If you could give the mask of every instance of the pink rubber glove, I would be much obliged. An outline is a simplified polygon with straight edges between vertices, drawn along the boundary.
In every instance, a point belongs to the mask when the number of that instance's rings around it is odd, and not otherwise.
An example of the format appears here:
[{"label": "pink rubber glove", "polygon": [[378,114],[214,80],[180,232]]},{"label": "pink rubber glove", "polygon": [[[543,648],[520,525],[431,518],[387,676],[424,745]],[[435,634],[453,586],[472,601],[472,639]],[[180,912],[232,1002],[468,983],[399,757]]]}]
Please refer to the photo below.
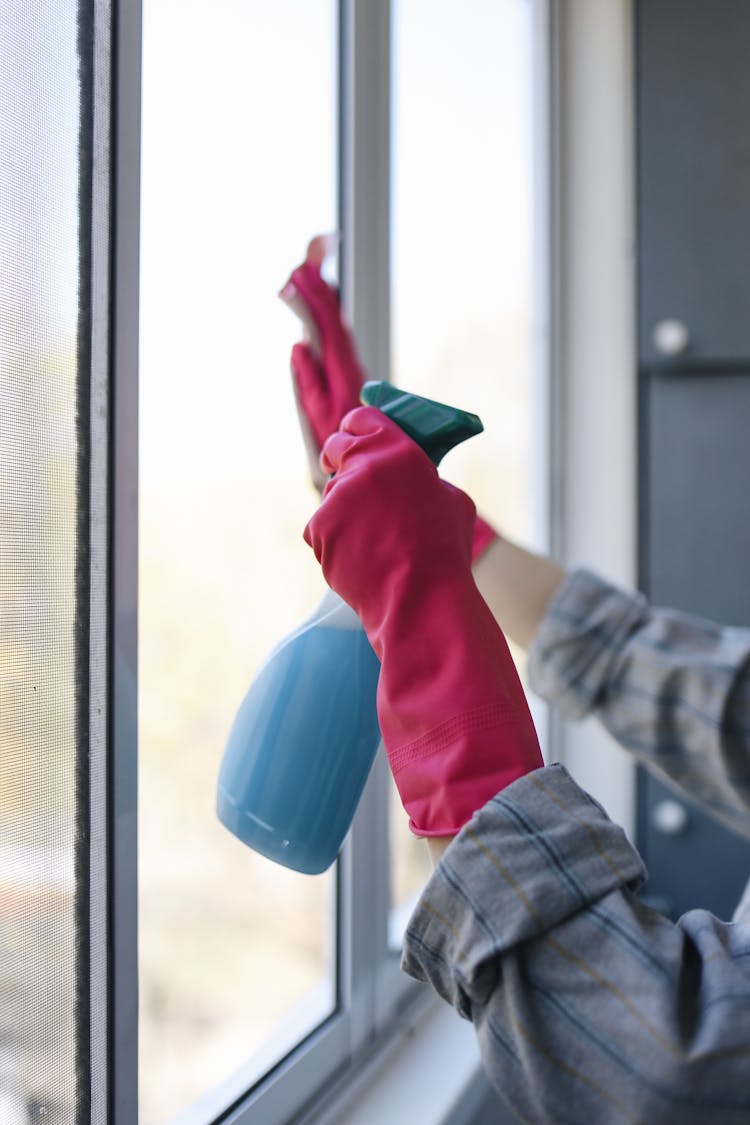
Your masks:
[{"label": "pink rubber glove", "polygon": [[477,513],[473,530],[471,559],[473,565],[481,557],[494,541],[499,538],[499,533]]},{"label": "pink rubber glove", "polygon": [[310,243],[305,262],[294,270],[280,293],[281,298],[302,318],[308,341],[294,346],[291,357],[291,365],[298,404],[308,423],[319,452],[327,438],[337,430],[344,415],[359,405],[361,388],[367,377],[359,361],[353,335],[344,321],[337,292],[321,277],[321,268],[331,240],[320,236]]},{"label": "pink rubber glove", "polygon": [[[298,408],[307,425],[312,443],[313,458],[317,457],[327,438],[337,430],[345,414],[359,406],[361,387],[368,377],[359,359],[353,334],[344,321],[337,292],[321,276],[322,263],[332,248],[332,237],[320,235],[309,243],[305,262],[294,270],[279,295],[303,321],[308,342],[296,344],[291,353],[291,366]],[[472,562],[476,561],[497,537],[497,532],[477,515],[472,539]],[[322,488],[325,480],[314,473],[314,481]]]},{"label": "pink rubber glove", "polygon": [[464,492],[442,481],[429,457],[390,419],[372,406],[352,411],[322,450],[323,471],[336,474],[326,487],[322,504],[305,529],[305,538],[315,552],[328,583],[357,612],[381,664],[377,703],[381,732],[391,768],[413,832],[426,836],[453,836],[487,800],[512,781],[543,764],[528,705],[504,637],[471,575],[471,545],[476,509]]}]

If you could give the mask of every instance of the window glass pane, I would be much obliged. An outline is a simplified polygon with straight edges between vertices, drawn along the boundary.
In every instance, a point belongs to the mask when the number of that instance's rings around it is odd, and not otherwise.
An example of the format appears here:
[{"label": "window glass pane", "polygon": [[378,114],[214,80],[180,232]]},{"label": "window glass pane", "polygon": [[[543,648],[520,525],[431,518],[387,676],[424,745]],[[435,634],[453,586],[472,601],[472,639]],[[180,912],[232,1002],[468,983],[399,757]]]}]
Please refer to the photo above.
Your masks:
[{"label": "window glass pane", "polygon": [[78,128],[77,4],[11,0],[0,13],[0,472],[0,1042],[0,1122],[9,1125],[45,1120],[71,1125],[75,1120],[75,962],[77,943],[74,887],[76,726],[75,719],[76,677],[76,388],[78,272]]},{"label": "window glass pane", "polygon": [[[527,539],[531,529],[531,474],[532,440],[531,347],[532,328],[531,7],[529,0],[397,0],[394,4],[392,327],[392,377],[399,386],[478,413],[487,431],[450,454],[441,468],[443,475],[468,491],[486,517],[510,535]],[[394,789],[392,823],[394,905],[401,905],[423,885],[427,864],[424,845],[415,848]]]},{"label": "window glass pane", "polygon": [[288,872],[250,852],[218,822],[214,812],[217,772],[234,714],[265,656],[317,604],[323,588],[318,567],[301,534],[316,503],[298,430],[287,360],[299,326],[276,294],[301,257],[311,234],[336,228],[336,5],[330,0],[286,0],[262,5],[223,0],[208,5],[182,0],[144,0],[144,25],[140,424],[139,763],[141,1125],[156,1125],[213,1088],[225,1102],[334,1009],[333,873],[313,878]]}]

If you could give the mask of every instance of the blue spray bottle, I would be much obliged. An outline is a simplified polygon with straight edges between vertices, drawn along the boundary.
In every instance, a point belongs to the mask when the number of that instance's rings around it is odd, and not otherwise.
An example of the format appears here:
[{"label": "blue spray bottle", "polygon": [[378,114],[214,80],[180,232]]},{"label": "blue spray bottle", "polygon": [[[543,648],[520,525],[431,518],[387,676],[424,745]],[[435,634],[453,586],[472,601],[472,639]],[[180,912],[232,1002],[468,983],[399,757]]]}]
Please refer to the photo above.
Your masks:
[{"label": "blue spray bottle", "polygon": [[[216,813],[223,824],[248,846],[276,862],[308,874],[324,872],[336,858],[351,823],[380,741],[376,707],[376,692],[380,666],[356,614],[330,589],[309,619],[274,648],[242,701],[231,730],[219,772]],[[477,416],[401,391],[384,382],[368,382],[362,388],[362,403],[380,408],[425,450],[436,465],[451,448],[484,429]]]}]

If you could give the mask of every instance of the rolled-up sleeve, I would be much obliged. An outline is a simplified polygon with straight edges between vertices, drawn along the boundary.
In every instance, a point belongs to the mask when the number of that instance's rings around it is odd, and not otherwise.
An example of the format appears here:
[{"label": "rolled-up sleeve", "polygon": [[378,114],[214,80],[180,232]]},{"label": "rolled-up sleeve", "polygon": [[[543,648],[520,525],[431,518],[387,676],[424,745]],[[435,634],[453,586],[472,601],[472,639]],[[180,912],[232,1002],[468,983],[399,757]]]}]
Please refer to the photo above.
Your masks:
[{"label": "rolled-up sleeve", "polygon": [[635,894],[644,877],[643,863],[622,832],[560,766],[548,766],[516,781],[479,811],[449,847],[429,881],[407,929],[402,962],[406,972],[430,984],[474,1024],[488,1076],[522,1121],[601,1125],[620,1122],[734,1125],[750,1120],[750,919],[724,925],[702,910],[689,913],[676,925],[643,905]]},{"label": "rolled-up sleeve", "polygon": [[641,595],[619,589],[583,569],[571,572],[553,599],[529,652],[528,673],[531,690],[575,719],[594,713],[612,735],[644,764],[700,802],[727,825],[744,834],[750,834],[750,629],[729,627],[675,611],[652,608]]}]

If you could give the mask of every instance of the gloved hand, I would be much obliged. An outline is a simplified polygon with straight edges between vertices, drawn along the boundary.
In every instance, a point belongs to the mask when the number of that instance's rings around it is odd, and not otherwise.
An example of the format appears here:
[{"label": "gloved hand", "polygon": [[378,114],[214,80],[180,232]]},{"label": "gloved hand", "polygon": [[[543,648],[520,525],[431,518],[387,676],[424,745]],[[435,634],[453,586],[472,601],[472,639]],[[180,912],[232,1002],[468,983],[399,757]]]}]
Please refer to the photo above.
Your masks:
[{"label": "gloved hand", "polygon": [[325,472],[335,474],[326,487],[322,503],[305,530],[305,538],[315,552],[329,585],[355,610],[381,663],[377,702],[381,732],[394,778],[415,834],[429,836],[454,835],[493,794],[543,762],[528,705],[504,637],[475,584],[470,570],[475,508],[465,493],[442,481],[430,459],[391,419],[373,407],[364,407],[347,414],[340,429],[325,444],[320,461]]},{"label": "gloved hand", "polygon": [[[359,406],[361,388],[368,377],[359,359],[353,335],[344,321],[337,292],[321,276],[322,263],[330,248],[330,239],[321,236],[310,241],[305,262],[294,270],[279,295],[302,319],[308,340],[292,347],[291,366],[298,408],[312,438],[311,467],[314,482],[321,491],[326,481],[317,471],[317,457],[327,438],[337,430],[345,414]],[[477,515],[472,538],[472,561],[476,561],[497,537],[497,532]]]},{"label": "gloved hand", "polygon": [[298,403],[309,425],[319,453],[327,437],[336,431],[345,414],[359,405],[359,394],[367,376],[359,361],[353,335],[344,321],[337,292],[321,276],[321,266],[327,252],[328,242],[322,237],[313,240],[309,245],[306,260],[294,270],[280,293],[281,298],[302,318],[308,341],[295,345],[291,357],[291,366]]}]

